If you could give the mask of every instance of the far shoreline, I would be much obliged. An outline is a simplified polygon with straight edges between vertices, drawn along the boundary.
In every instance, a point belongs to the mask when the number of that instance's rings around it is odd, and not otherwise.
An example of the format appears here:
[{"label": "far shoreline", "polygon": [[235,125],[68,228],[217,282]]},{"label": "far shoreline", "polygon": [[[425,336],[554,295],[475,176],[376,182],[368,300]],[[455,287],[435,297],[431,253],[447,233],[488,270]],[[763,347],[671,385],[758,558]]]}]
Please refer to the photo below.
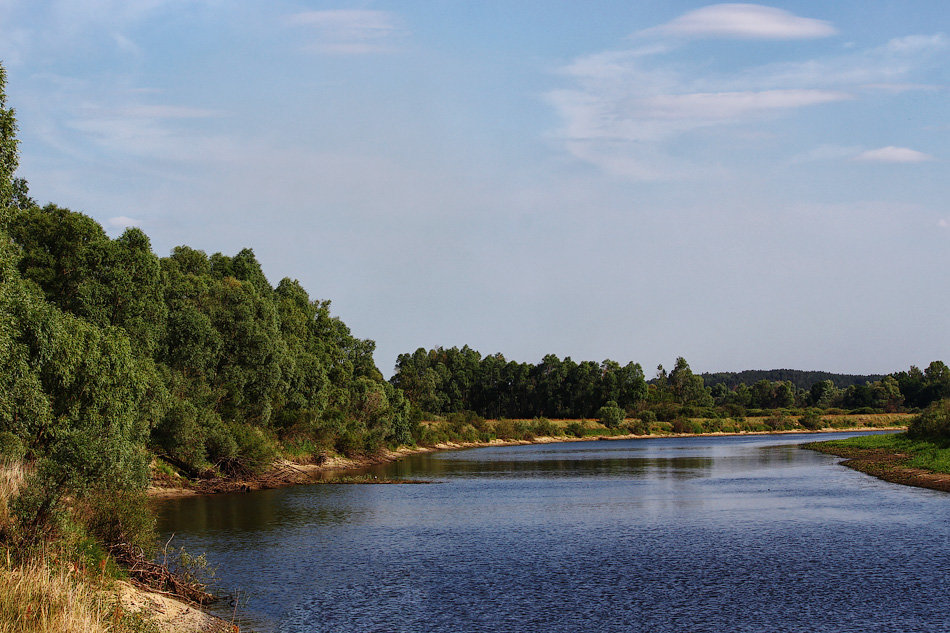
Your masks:
[{"label": "far shoreline", "polygon": [[403,446],[393,450],[385,449],[373,455],[354,457],[332,456],[319,463],[298,463],[287,460],[278,461],[272,469],[252,478],[238,479],[221,478],[191,481],[182,477],[176,482],[167,477],[154,479],[147,492],[149,498],[156,501],[177,498],[239,492],[244,492],[318,483],[327,474],[348,472],[396,461],[413,455],[445,451],[492,447],[611,440],[718,437],[803,434],[816,435],[847,432],[906,431],[906,425],[877,427],[859,426],[842,428],[798,429],[762,431],[644,434],[605,435],[580,437],[558,436],[541,436],[529,440],[497,439],[486,442],[444,442],[429,446]]}]

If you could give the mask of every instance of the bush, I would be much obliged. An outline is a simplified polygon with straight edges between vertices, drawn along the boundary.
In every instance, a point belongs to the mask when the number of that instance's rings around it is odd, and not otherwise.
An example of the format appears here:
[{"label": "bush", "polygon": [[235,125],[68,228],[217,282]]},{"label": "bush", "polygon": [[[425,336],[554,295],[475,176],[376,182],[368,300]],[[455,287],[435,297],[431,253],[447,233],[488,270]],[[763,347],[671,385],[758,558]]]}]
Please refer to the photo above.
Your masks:
[{"label": "bush", "polygon": [[8,463],[21,461],[25,457],[26,449],[21,440],[15,435],[7,430],[0,433],[0,458]]},{"label": "bush", "polygon": [[531,424],[531,430],[536,436],[547,437],[553,437],[563,434],[562,430],[556,425],[548,419],[543,417],[538,417],[533,420]]},{"label": "bush", "polygon": [[125,544],[141,548],[148,554],[152,553],[156,536],[156,517],[148,508],[146,491],[138,490],[115,491],[99,492],[90,496],[87,506],[85,522],[90,533],[108,547]]},{"label": "bush", "polygon": [[792,419],[783,412],[777,411],[764,420],[764,423],[768,429],[772,431],[787,430],[792,428]]},{"label": "bush", "polygon": [[495,436],[499,439],[513,439],[516,434],[516,430],[514,422],[506,418],[502,418],[494,421],[493,429]]},{"label": "bush", "polygon": [[650,435],[650,424],[643,417],[632,419],[626,422],[626,429],[630,434],[639,435]]},{"label": "bush", "polygon": [[575,421],[568,424],[565,430],[566,434],[569,435],[580,438],[587,435],[587,429],[585,425],[580,422]]},{"label": "bush", "polygon": [[908,426],[907,434],[914,438],[937,439],[950,439],[950,400],[946,399],[932,404],[919,415],[912,419]]},{"label": "bush", "polygon": [[600,408],[597,415],[600,421],[605,427],[613,429],[618,427],[623,423],[625,415],[624,410],[618,407],[616,402],[612,401],[608,401],[605,405]]},{"label": "bush", "polygon": [[686,418],[675,418],[671,424],[673,433],[682,434],[697,434],[703,432],[702,424],[697,421],[693,421]]},{"label": "bush", "polygon": [[817,430],[823,426],[823,421],[821,417],[821,413],[819,409],[812,408],[806,410],[804,414],[798,419],[798,422],[803,428],[811,430]]}]

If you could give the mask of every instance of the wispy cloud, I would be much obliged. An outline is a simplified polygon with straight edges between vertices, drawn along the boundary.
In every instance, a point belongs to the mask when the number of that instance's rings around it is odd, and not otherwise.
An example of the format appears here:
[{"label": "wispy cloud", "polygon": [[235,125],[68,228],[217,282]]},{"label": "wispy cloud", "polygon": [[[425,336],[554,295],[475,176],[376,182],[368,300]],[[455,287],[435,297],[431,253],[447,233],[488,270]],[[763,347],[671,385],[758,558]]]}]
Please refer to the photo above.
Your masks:
[{"label": "wispy cloud", "polygon": [[867,162],[896,163],[919,163],[934,160],[933,156],[909,148],[890,146],[865,151],[855,156],[855,160]]},{"label": "wispy cloud", "polygon": [[356,55],[391,52],[397,48],[405,33],[396,16],[388,12],[372,10],[320,10],[297,13],[289,18],[290,24],[308,29],[310,40],[304,48],[312,52],[334,55]]},{"label": "wispy cloud", "polygon": [[[706,143],[705,148],[722,157],[736,153],[732,149],[716,148],[708,143],[733,142],[740,137],[750,142],[768,142],[778,128],[766,128],[807,109],[872,98],[880,99],[929,86],[914,83],[915,71],[945,52],[949,42],[944,35],[916,35],[894,39],[882,45],[793,62],[747,64],[728,71],[713,71],[715,60],[681,55],[684,35],[784,39],[834,35],[831,24],[758,5],[732,4],[707,7],[684,15],[664,25],[634,35],[652,34],[651,42],[635,36],[638,45],[629,49],[598,52],[577,58],[560,69],[571,85],[547,92],[545,97],[559,116],[562,124],[555,134],[569,153],[608,172],[637,179],[681,178],[690,173],[710,173],[688,162],[697,152],[683,152],[684,143]],[[830,159],[827,150],[812,156],[804,154],[788,159],[791,163]],[[858,150],[834,153],[838,160],[853,158]]]},{"label": "wispy cloud", "polygon": [[689,12],[663,25],[642,31],[639,35],[666,35],[691,38],[722,38],[786,40],[828,37],[837,33],[836,29],[828,22],[816,19],[800,17],[781,9],[753,4],[728,3],[708,6]]}]

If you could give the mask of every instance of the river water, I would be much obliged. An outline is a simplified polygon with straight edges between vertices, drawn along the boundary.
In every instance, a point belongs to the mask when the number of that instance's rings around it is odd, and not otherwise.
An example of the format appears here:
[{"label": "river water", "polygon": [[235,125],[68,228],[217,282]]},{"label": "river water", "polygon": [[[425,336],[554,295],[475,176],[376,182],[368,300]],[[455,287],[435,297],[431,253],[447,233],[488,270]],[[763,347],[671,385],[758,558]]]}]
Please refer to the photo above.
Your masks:
[{"label": "river water", "polygon": [[[380,477],[408,477],[436,482],[429,485],[309,485],[250,493],[170,500],[160,505],[160,530],[190,552],[206,552],[225,587],[243,593],[236,611],[242,630],[293,632],[758,632],[950,632],[950,494],[890,484],[837,465],[839,459],[797,447],[815,435],[666,438],[482,448],[415,456],[372,470]],[[230,620],[234,606],[223,603],[218,611]],[[823,434],[822,440],[854,434]]]}]

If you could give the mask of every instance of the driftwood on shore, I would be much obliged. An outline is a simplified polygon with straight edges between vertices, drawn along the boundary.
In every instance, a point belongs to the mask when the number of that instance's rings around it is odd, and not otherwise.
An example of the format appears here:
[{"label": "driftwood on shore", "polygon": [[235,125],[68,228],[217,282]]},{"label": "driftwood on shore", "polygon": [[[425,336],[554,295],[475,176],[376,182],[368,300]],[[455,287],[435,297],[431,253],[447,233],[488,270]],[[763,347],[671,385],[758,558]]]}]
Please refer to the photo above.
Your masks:
[{"label": "driftwood on shore", "polygon": [[[205,585],[197,581],[172,572],[165,562],[161,563],[148,559],[141,548],[125,543],[111,547],[111,552],[114,558],[127,569],[132,584],[144,589],[154,592],[169,595],[197,605],[205,605],[214,600],[215,596],[208,591]],[[166,546],[166,563],[167,561],[167,544]]]}]

